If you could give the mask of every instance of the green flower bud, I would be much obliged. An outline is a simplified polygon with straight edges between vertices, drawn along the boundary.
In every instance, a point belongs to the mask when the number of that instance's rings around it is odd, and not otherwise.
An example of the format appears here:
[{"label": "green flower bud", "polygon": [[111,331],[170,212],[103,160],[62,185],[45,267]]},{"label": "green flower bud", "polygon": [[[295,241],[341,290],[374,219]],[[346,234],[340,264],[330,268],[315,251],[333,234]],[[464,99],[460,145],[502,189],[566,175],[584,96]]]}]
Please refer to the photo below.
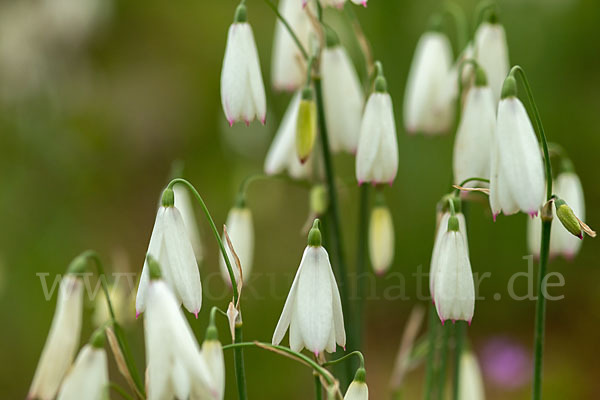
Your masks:
[{"label": "green flower bud", "polygon": [[157,260],[149,254],[148,254],[146,259],[148,268],[149,269],[150,279],[152,280],[161,279],[162,275],[161,271],[160,266]]},{"label": "green flower bud", "polygon": [[317,247],[321,246],[322,242],[322,238],[321,233],[319,227],[320,220],[319,219],[315,219],[313,223],[313,225],[309,232],[308,239],[308,246]]},{"label": "green flower bud", "polygon": [[503,84],[501,95],[501,98],[504,99],[508,97],[516,97],[517,95],[517,83],[515,78],[511,75],[509,75],[505,80]]},{"label": "green flower bud", "polygon": [[354,381],[361,382],[365,382],[366,380],[366,371],[364,368],[360,367],[361,368],[358,368],[355,374]]},{"label": "green flower bud", "polygon": [[244,4],[240,4],[236,9],[234,16],[234,23],[240,23],[247,22],[247,9],[245,5]]},{"label": "green flower bud", "polygon": [[104,348],[104,345],[106,340],[106,336],[104,330],[104,328],[99,328],[93,333],[90,339],[90,344],[95,348],[99,349]]},{"label": "green flower bud", "polygon": [[575,236],[583,240],[583,235],[581,227],[579,220],[574,213],[572,209],[568,206],[564,200],[557,198],[555,201],[556,214],[558,218],[567,231],[568,231]]},{"label": "green flower bud", "polygon": [[478,65],[475,71],[475,86],[479,87],[486,86],[487,86],[487,78],[485,72],[482,67]]},{"label": "green flower bud", "polygon": [[172,189],[168,188],[166,189],[165,189],[162,195],[161,203],[163,207],[173,207],[174,205],[174,192]]},{"label": "green flower bud", "polygon": [[448,231],[459,231],[459,223],[458,218],[454,215],[450,217],[448,221]]},{"label": "green flower bud", "polygon": [[301,163],[306,162],[313,149],[316,137],[317,127],[317,115],[316,104],[313,99],[313,94],[312,89],[307,87],[303,90],[298,113],[296,129],[296,151]]}]

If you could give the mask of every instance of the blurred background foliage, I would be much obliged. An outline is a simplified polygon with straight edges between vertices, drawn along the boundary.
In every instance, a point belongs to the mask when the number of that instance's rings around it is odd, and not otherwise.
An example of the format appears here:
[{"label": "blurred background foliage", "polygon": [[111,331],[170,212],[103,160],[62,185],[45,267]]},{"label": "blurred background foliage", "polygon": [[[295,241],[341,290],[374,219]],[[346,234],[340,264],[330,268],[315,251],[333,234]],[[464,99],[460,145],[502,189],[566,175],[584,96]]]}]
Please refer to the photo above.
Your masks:
[{"label": "blurred background foliage", "polygon": [[[264,156],[290,95],[268,92],[268,124],[227,128],[219,98],[219,78],[227,31],[237,2],[197,0],[132,2],[80,0],[80,11],[67,0],[12,1],[0,2],[0,207],[2,211],[0,238],[0,310],[4,327],[0,330],[0,385],[3,399],[25,397],[53,315],[56,297],[46,302],[37,272],[49,273],[49,284],[84,248],[98,249],[110,270],[140,272],[162,187],[167,183],[173,159],[185,161],[185,174],[201,191],[219,226],[223,223],[243,177],[261,171]],[[395,185],[384,190],[396,224],[396,258],[388,277],[373,278],[375,290],[367,302],[366,360],[372,399],[386,398],[389,377],[406,318],[416,301],[419,288],[413,274],[420,265],[427,272],[435,226],[435,202],[450,188],[452,137],[408,137],[403,130],[401,111],[405,81],[414,48],[432,12],[441,10],[442,2],[431,0],[370,0],[368,9],[355,8],[376,55],[383,63],[394,102],[399,136],[400,166]],[[600,10],[597,0],[499,0],[501,19],[507,31],[511,62],[521,64],[527,72],[550,140],[561,143],[572,157],[584,185],[590,226],[600,227],[600,189],[596,164],[600,142],[600,44],[597,26]],[[597,330],[600,323],[599,242],[587,239],[576,261],[554,260],[549,270],[563,273],[567,284],[550,294],[564,294],[564,300],[548,303],[544,391],[547,399],[588,399],[600,397]],[[255,278],[247,285],[243,306],[246,338],[269,341],[306,242],[301,230],[308,216],[307,189],[279,181],[258,181],[251,186],[248,199],[256,220]],[[474,271],[493,273],[481,286],[474,321],[467,333],[472,347],[481,357],[490,337],[499,337],[523,347],[527,359],[532,348],[534,301],[513,301],[507,296],[506,285],[513,272],[526,271],[525,215],[502,217],[494,224],[485,201],[470,207],[470,251]],[[304,399],[314,391],[309,370],[265,351],[248,349],[246,359],[250,398]],[[353,157],[341,155],[334,159],[339,177],[346,253],[353,269],[356,249],[357,191],[354,180]],[[201,271],[205,293],[204,313],[192,325],[202,338],[210,304],[227,305],[227,290],[218,273],[217,247],[204,220],[200,220],[206,255]],[[267,86],[275,17],[262,1],[250,0],[248,6]],[[525,368],[518,383],[510,387],[485,377],[489,399],[528,399],[530,368]],[[144,365],[142,320],[126,327],[140,366]],[[422,392],[422,368],[406,376],[406,398],[416,398]],[[382,298],[400,284],[399,273],[404,274],[406,300]],[[228,399],[235,398],[232,359],[228,353]],[[471,21],[475,0],[458,1]],[[517,279],[516,293],[527,293],[527,279]],[[92,332],[90,318],[85,316],[82,341]],[[223,343],[229,341],[224,323],[221,329]],[[326,18],[340,19],[334,10]],[[119,380],[115,369],[110,376]]]}]

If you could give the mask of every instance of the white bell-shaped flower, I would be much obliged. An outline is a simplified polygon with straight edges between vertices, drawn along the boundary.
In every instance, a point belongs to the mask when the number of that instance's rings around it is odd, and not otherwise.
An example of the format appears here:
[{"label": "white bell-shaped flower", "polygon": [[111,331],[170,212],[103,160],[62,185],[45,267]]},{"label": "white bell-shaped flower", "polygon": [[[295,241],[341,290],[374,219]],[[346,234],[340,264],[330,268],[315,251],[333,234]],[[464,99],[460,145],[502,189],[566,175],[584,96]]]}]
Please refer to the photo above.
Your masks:
[{"label": "white bell-shaped flower", "polygon": [[459,390],[458,399],[463,400],[485,400],[485,393],[482,376],[478,361],[472,352],[468,351],[463,351],[461,355],[459,367],[460,371],[460,378],[458,390]]},{"label": "white bell-shaped flower", "polygon": [[355,375],[354,379],[349,386],[344,396],[344,400],[368,400],[369,396],[368,386],[365,381],[365,377],[366,373],[364,368],[360,367],[357,371]]},{"label": "white bell-shaped flower", "polygon": [[405,129],[409,133],[422,133],[432,135],[449,132],[454,116],[454,103],[452,93],[455,86],[456,76],[452,74],[452,65],[453,61],[451,45],[446,35],[437,30],[430,30],[422,35],[417,45],[410,68],[405,92],[403,112]]},{"label": "white bell-shaped flower", "polygon": [[225,53],[221,74],[221,99],[224,112],[230,125],[238,121],[244,121],[247,125],[257,117],[264,125],[266,118],[266,97],[258,55],[252,29],[247,20],[246,9],[245,5],[239,5],[236,11],[234,22],[229,28]]},{"label": "white bell-shaped flower", "polygon": [[374,207],[371,212],[369,227],[369,254],[372,266],[376,274],[380,275],[385,274],[393,262],[395,246],[395,236],[392,216],[388,207],[382,201],[380,204]]},{"label": "white bell-shaped flower", "polygon": [[284,306],[282,313],[274,332],[272,342],[275,346],[280,343],[289,327],[289,336],[290,348],[295,351],[301,351],[304,347],[316,354],[326,351],[331,353],[336,351],[336,343],[344,348],[346,341],[343,314],[339,292],[329,259],[327,251],[321,246],[321,234],[318,227],[319,220],[316,219],[309,234],[308,243]]},{"label": "white bell-shaped flower", "polygon": [[[282,22],[278,19],[276,23],[273,46],[272,56],[271,73],[272,85],[277,90],[293,91],[302,87],[306,79],[306,63],[301,52],[290,34]],[[280,13],[286,20],[305,49],[309,47],[309,38],[314,29],[308,14],[301,1],[295,0],[281,0],[278,5],[278,9]]]},{"label": "white bell-shaped flower", "polygon": [[366,105],[361,124],[359,141],[356,158],[356,177],[359,184],[369,182],[374,184],[385,183],[391,184],[395,178],[398,166],[398,148],[392,100],[387,90],[387,85],[381,71],[375,82],[375,92],[371,94]]},{"label": "white bell-shaped flower", "polygon": [[498,23],[496,16],[493,12],[487,21],[480,24],[475,34],[475,58],[478,63],[484,70],[486,74],[493,93],[495,102],[499,101],[504,80],[508,75],[510,66],[509,62],[508,49],[505,31],[502,25]]},{"label": "white bell-shaped flower", "polygon": [[[232,208],[229,212],[226,223],[227,231],[234,249],[240,261],[244,281],[247,282],[251,272],[253,264],[254,244],[254,228],[252,214],[249,208],[240,205]],[[223,236],[223,242],[235,276],[236,281],[239,281],[239,272],[224,235]],[[223,278],[226,283],[231,284],[228,270],[222,254],[220,254],[220,268]]]},{"label": "white bell-shaped flower", "polygon": [[149,256],[148,265],[150,282],[147,290],[146,309],[144,321],[146,357],[147,363],[146,383],[148,399],[153,400],[178,398],[183,399],[191,398],[196,399],[220,399],[217,384],[213,380],[207,364],[202,355],[193,333],[180,308],[179,303],[167,283],[160,279],[160,270],[156,261]]},{"label": "white bell-shaped flower", "polygon": [[516,96],[516,80],[510,75],[505,82],[503,92],[503,97],[498,106],[497,121],[494,140],[492,146],[492,152],[490,176],[490,205],[494,218],[501,212],[508,215],[521,211],[531,215],[536,215],[544,202],[545,188],[545,175],[541,151],[532,125],[524,106]]},{"label": "white bell-shaped flower", "polygon": [[206,336],[201,348],[202,355],[207,365],[216,389],[219,399],[223,399],[225,390],[225,367],[224,356],[222,346],[218,338],[218,333],[214,324],[210,324],[207,330]]},{"label": "white bell-shaped flower", "polygon": [[[585,206],[583,190],[581,183],[577,175],[570,166],[566,171],[559,174],[553,185],[553,192],[565,201],[566,201],[573,211],[581,220],[585,220]],[[564,228],[555,214],[552,222],[550,246],[550,257],[561,255],[568,260],[572,260],[580,250],[582,240],[572,234]],[[527,235],[529,251],[538,259],[540,254],[541,230],[541,221],[539,217],[528,220],[528,235]]]},{"label": "white bell-shaped flower", "polygon": [[56,308],[48,336],[41,355],[27,398],[30,399],[51,400],[55,397],[60,385],[72,362],[79,344],[81,329],[82,308],[83,300],[83,282],[74,275],[69,274],[63,278],[60,284]]},{"label": "white bell-shaped flower", "polygon": [[[160,261],[164,278],[171,288],[178,299],[188,311],[197,316],[202,304],[202,289],[198,267],[191,242],[190,242],[186,227],[179,211],[174,205],[174,194],[172,189],[166,189],[163,194],[162,205],[158,210],[147,253]],[[136,298],[136,316],[145,311],[146,305],[146,294],[149,283],[148,264],[146,259],[144,264]]]},{"label": "white bell-shaped flower", "polygon": [[265,159],[264,170],[267,175],[275,175],[281,173],[286,170],[290,176],[295,179],[303,179],[309,177],[312,170],[312,156],[305,163],[301,163],[296,154],[296,134],[297,122],[301,93],[299,90],[292,99],[286,111],[267,154]]},{"label": "white bell-shaped flower", "polygon": [[327,46],[322,53],[320,67],[322,82],[325,117],[331,150],[335,152],[342,150],[354,154],[358,145],[362,113],[365,101],[360,81],[352,62],[346,51],[340,44],[336,34],[330,29],[326,29]]},{"label": "white bell-shaped flower", "polygon": [[463,234],[459,229],[459,221],[457,217],[451,216],[448,221],[447,230],[441,237],[436,265],[432,266],[436,269],[433,294],[438,315],[442,323],[449,319],[453,321],[458,320],[465,320],[470,324],[473,317],[475,300],[474,283],[468,251],[468,247]]},{"label": "white bell-shaped flower", "polygon": [[[440,216],[435,236],[433,249],[430,264],[429,285],[430,293],[433,299],[435,299],[434,294],[436,273],[437,271],[437,264],[439,259],[442,236],[447,232],[448,222],[451,215],[450,211],[446,211]],[[457,212],[455,215],[459,222],[459,230],[463,235],[465,245],[468,250],[468,243],[466,225],[466,220],[463,213]]]},{"label": "white bell-shaped flower", "polygon": [[183,184],[179,183],[173,187],[175,201],[174,206],[179,210],[188,234],[189,239],[192,245],[196,259],[200,263],[203,258],[203,247],[196,217],[188,190]]},{"label": "white bell-shaped flower", "polygon": [[66,377],[60,389],[57,400],[78,400],[82,399],[97,400],[103,400],[108,398],[109,387],[107,354],[103,347],[104,345],[103,333],[99,333],[100,339],[94,339],[93,344],[87,344],[83,347]]},{"label": "white bell-shaped flower", "polygon": [[[480,177],[486,179],[490,178],[491,149],[496,123],[496,109],[491,89],[487,85],[483,70],[478,68],[475,86],[468,91],[455,139],[453,157],[454,180],[457,185],[470,177]],[[477,182],[469,182],[467,187],[480,186]]]}]

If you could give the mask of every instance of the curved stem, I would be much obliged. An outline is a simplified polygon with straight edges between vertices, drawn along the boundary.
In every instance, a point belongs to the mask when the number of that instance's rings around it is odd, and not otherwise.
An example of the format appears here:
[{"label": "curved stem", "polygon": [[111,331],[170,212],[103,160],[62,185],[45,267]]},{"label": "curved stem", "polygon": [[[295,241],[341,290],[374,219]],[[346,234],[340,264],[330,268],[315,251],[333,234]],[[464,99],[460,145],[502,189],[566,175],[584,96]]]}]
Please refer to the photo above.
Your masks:
[{"label": "curved stem", "polygon": [[322,365],[325,366],[334,365],[338,363],[342,362],[350,358],[350,357],[355,356],[359,358],[360,362],[360,367],[364,369],[365,363],[363,354],[359,351],[353,351],[337,359],[328,361],[323,363]]},{"label": "curved stem", "polygon": [[193,185],[185,179],[181,178],[175,178],[168,184],[167,188],[172,189],[175,184],[180,183],[186,185],[191,192],[195,195],[212,229],[214,236],[218,243],[221,252],[226,264],[232,286],[234,303],[237,307],[239,300],[238,291],[238,287],[232,267],[223,242],[212,217],[202,197]]},{"label": "curved stem", "polygon": [[264,0],[267,5],[271,8],[278,18],[282,23],[294,41],[296,45],[302,54],[302,55],[308,61],[309,55],[290,25],[286,19],[282,16],[277,7],[272,1],[268,0]]},{"label": "curved stem", "polygon": [[[458,70],[458,77],[457,75],[458,82],[459,94],[458,99],[462,98],[462,94],[464,89],[463,86],[463,81],[464,69],[467,65],[471,65],[475,71],[479,65],[475,59],[471,58],[467,58],[463,60],[459,63]],[[460,107],[459,105],[459,109],[460,111]]]},{"label": "curved stem", "polygon": [[459,184],[459,186],[464,187],[464,185],[470,182],[475,181],[479,181],[489,183],[490,181],[490,180],[486,178],[476,177],[472,177],[464,180]]}]

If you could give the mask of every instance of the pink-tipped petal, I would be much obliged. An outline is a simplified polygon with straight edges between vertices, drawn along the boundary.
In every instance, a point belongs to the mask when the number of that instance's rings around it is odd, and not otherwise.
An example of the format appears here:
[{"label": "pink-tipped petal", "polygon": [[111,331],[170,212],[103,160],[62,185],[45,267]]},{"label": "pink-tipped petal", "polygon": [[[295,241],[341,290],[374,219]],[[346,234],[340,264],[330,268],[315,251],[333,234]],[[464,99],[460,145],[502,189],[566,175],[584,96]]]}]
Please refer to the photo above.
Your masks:
[{"label": "pink-tipped petal", "polygon": [[137,311],[136,310],[136,316],[135,314],[136,321],[141,313]]},{"label": "pink-tipped petal", "polygon": [[468,326],[471,326],[472,319],[470,319],[466,322],[468,322]]},{"label": "pink-tipped petal", "polygon": [[367,0],[363,0],[362,4],[364,8],[365,7],[366,9],[367,5]]},{"label": "pink-tipped petal", "polygon": [[262,116],[260,119],[261,124],[264,126],[266,122],[266,116]]},{"label": "pink-tipped petal", "polygon": [[452,319],[452,324],[455,324],[456,322],[456,320],[454,319]]},{"label": "pink-tipped petal", "polygon": [[233,120],[235,119],[228,119],[229,126],[232,127],[235,121]]},{"label": "pink-tipped petal", "polygon": [[196,311],[192,314],[194,314],[196,319],[198,319],[198,313],[200,312]]},{"label": "pink-tipped petal", "polygon": [[500,214],[498,213],[493,213],[493,222],[496,222],[497,216]]}]

